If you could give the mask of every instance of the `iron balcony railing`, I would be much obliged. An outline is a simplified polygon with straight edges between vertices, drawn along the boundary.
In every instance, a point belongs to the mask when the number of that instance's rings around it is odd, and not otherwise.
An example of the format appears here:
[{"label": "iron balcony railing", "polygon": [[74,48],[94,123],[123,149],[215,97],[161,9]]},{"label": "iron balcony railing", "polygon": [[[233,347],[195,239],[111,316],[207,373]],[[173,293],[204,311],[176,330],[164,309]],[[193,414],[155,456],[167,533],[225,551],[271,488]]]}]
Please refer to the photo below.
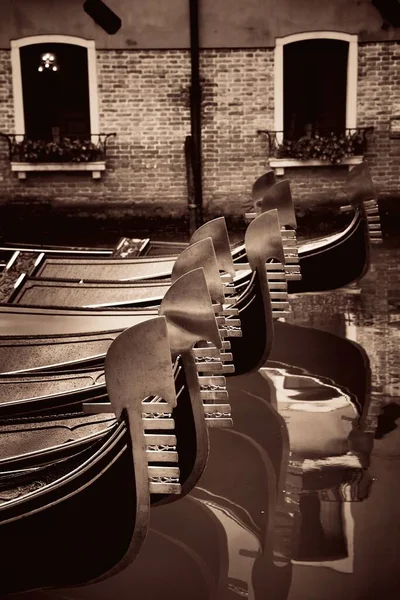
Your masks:
[{"label": "iron balcony railing", "polygon": [[53,139],[44,139],[32,138],[24,134],[16,134],[0,133],[0,137],[7,139],[9,150],[9,158],[11,162],[29,162],[38,163],[49,162],[53,163],[64,162],[73,162],[80,163],[87,162],[104,161],[106,157],[107,143],[110,137],[115,137],[117,133],[110,133],[88,134],[88,133],[54,136]]},{"label": "iron balcony railing", "polygon": [[285,137],[285,131],[262,130],[258,130],[257,133],[266,135],[268,140],[268,148],[269,156],[277,158],[291,158],[299,160],[318,159],[330,161],[334,163],[351,156],[363,155],[367,149],[369,134],[373,133],[374,127],[359,127],[357,128],[348,128],[340,132],[329,131],[329,130],[313,132],[298,138],[293,138]]}]

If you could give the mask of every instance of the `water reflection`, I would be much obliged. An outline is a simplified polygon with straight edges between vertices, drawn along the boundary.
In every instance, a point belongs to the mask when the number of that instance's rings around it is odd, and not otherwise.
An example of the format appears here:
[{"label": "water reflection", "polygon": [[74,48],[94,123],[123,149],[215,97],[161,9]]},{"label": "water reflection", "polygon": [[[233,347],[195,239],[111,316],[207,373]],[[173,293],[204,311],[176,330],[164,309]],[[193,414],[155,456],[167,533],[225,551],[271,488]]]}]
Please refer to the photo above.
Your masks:
[{"label": "water reflection", "polygon": [[[399,386],[399,297],[400,283],[398,271],[400,253],[399,249],[378,248],[373,250],[371,270],[358,286],[328,294],[300,296],[292,298],[293,314],[290,322],[320,329],[359,343],[369,357],[371,376],[369,409],[363,412],[360,421],[361,440],[357,439],[357,448],[367,446],[360,456],[369,457],[369,476],[374,482],[364,502],[343,502],[342,515],[348,552],[347,559],[319,562],[294,562],[289,600],[316,600],[322,598],[336,599],[341,596],[366,600],[378,598],[393,599],[398,597],[399,572],[400,562],[397,551],[400,533],[400,513],[398,500],[399,488],[399,452],[400,444],[399,431],[396,421],[400,417],[399,402],[400,391]],[[330,567],[316,570],[316,566]]]},{"label": "water reflection", "polygon": [[31,593],[24,598],[122,599],[136,597],[142,600],[154,600],[159,597],[228,600],[235,598],[290,600],[335,600],[342,595],[351,600],[398,597],[400,558],[397,551],[400,532],[399,480],[400,438],[396,421],[400,415],[400,370],[398,359],[400,293],[396,269],[400,256],[400,250],[374,250],[372,270],[358,287],[327,294],[311,294],[292,298],[293,314],[289,324],[279,323],[271,359],[260,372],[230,379],[228,385],[234,420],[234,431],[210,430],[211,454],[207,470],[191,496],[170,505],[152,509],[151,530],[138,559],[128,570],[105,582],[83,588]]}]

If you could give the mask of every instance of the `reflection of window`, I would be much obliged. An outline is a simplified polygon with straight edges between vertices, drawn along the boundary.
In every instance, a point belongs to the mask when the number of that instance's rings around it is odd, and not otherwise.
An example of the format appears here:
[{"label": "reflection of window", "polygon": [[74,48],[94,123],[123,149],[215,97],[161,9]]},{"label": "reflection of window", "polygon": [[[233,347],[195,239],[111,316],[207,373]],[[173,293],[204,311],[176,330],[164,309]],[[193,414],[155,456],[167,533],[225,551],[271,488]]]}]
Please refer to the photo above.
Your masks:
[{"label": "reflection of window", "polygon": [[[74,137],[80,134],[95,135],[99,133],[96,61],[96,54],[94,42],[71,36],[53,35],[42,35],[12,41],[11,46],[15,116],[15,133],[31,138],[56,139],[60,136]],[[53,56],[57,67],[53,70],[53,62],[46,68],[45,64],[47,55]]]},{"label": "reflection of window", "polygon": [[302,136],[317,133],[322,135],[332,132],[342,133],[346,127],[346,98],[348,43],[340,40],[322,39],[300,41],[285,45],[283,57],[284,79],[284,138],[289,139],[297,139]]},{"label": "reflection of window", "polygon": [[90,132],[90,125],[87,48],[66,44],[53,44],[45,43],[24,46],[20,51],[24,115],[25,127],[25,134],[31,139],[51,139],[58,136],[80,134],[87,137]]},{"label": "reflection of window", "polygon": [[325,134],[333,131],[337,132],[356,128],[357,86],[357,63],[358,57],[357,36],[335,32],[309,32],[276,39],[275,55],[275,131],[279,132],[278,141],[282,140],[284,134],[286,138],[297,138],[315,133]]}]

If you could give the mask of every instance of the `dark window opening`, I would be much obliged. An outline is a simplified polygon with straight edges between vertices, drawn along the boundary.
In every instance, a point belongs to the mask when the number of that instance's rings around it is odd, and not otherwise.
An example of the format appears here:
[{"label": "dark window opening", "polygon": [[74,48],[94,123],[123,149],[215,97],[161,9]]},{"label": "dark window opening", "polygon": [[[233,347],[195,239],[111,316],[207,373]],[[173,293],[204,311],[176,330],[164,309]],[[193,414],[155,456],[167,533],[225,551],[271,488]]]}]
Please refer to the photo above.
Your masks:
[{"label": "dark window opening", "polygon": [[318,39],[291,43],[284,46],[284,137],[291,140],[316,134],[325,135],[331,133],[344,133],[346,126],[346,106],[347,66],[349,43],[340,40]]},{"label": "dark window opening", "polygon": [[[90,118],[87,49],[79,46],[59,43],[46,43],[26,46],[20,49],[25,127],[26,137],[30,139],[53,140],[57,141],[60,137],[85,138],[90,134]],[[45,62],[49,63],[47,68]]]}]

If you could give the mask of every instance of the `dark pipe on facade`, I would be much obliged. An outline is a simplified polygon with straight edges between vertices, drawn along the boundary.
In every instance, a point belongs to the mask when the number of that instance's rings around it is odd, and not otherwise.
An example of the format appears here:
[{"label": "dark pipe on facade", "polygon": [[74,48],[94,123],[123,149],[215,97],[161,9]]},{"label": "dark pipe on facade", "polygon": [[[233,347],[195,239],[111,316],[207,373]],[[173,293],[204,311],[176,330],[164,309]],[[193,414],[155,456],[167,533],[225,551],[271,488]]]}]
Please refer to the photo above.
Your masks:
[{"label": "dark pipe on facade", "polygon": [[192,169],[194,200],[194,207],[189,203],[190,210],[194,210],[196,227],[199,227],[203,222],[203,204],[202,181],[202,160],[201,137],[201,91],[199,61],[199,13],[198,0],[189,0],[190,16],[190,45],[191,67],[190,104],[191,120],[191,142]]}]

